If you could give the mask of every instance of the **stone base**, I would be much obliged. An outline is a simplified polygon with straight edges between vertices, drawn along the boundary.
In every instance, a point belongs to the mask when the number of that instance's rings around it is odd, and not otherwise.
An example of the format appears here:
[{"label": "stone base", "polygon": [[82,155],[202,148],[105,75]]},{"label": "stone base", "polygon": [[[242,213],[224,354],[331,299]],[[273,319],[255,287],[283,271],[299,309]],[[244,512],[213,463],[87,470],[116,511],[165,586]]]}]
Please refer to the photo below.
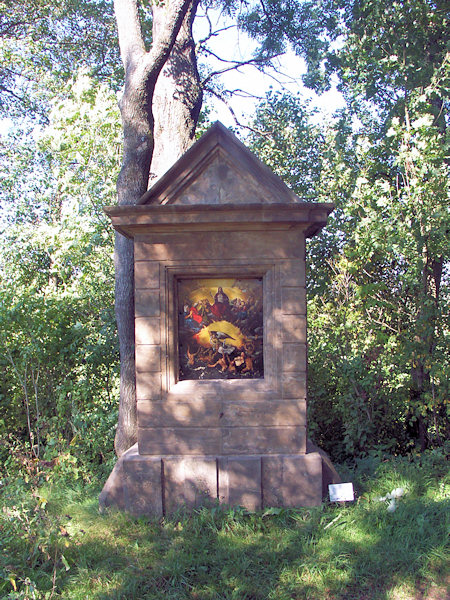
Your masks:
[{"label": "stone base", "polygon": [[217,502],[227,505],[239,505],[253,511],[272,506],[285,507],[299,507],[320,505],[322,497],[323,460],[319,452],[294,455],[214,456],[156,456],[140,455],[136,444],[120,458],[102,490],[99,500],[101,510],[111,505],[137,516],[142,515],[158,516],[171,513],[181,507],[191,509]]}]

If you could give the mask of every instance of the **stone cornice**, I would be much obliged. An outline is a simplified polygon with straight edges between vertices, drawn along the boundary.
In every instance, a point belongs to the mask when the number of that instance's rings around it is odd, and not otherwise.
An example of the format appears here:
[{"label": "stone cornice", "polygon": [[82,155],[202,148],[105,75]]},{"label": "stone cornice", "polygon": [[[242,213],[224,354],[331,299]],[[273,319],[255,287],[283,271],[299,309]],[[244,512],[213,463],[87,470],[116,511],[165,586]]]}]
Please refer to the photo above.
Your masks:
[{"label": "stone cornice", "polygon": [[243,204],[203,205],[148,205],[112,206],[104,208],[105,213],[109,216],[115,229],[126,237],[133,238],[137,235],[153,232],[164,231],[190,230],[195,231],[208,231],[212,229],[219,231],[226,231],[231,229],[235,231],[264,230],[270,225],[271,229],[285,229],[297,227],[305,231],[305,237],[313,237],[326,223],[328,216],[335,206],[329,203],[308,203],[304,202],[294,204]]}]

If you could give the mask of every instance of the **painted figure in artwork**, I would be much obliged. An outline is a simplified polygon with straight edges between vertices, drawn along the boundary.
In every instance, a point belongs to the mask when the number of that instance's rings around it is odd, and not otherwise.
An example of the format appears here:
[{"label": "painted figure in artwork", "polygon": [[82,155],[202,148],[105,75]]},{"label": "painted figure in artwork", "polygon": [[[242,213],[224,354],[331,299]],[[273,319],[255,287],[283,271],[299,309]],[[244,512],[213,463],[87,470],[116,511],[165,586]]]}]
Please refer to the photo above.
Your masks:
[{"label": "painted figure in artwork", "polygon": [[228,318],[230,311],[230,304],[228,296],[224,293],[222,287],[219,286],[217,292],[214,297],[214,303],[211,307],[211,311],[218,320]]},{"label": "painted figure in artwork", "polygon": [[202,324],[203,319],[195,306],[189,306],[189,303],[185,302],[184,307],[184,316],[187,326],[194,330],[199,331],[202,327],[201,322]]}]

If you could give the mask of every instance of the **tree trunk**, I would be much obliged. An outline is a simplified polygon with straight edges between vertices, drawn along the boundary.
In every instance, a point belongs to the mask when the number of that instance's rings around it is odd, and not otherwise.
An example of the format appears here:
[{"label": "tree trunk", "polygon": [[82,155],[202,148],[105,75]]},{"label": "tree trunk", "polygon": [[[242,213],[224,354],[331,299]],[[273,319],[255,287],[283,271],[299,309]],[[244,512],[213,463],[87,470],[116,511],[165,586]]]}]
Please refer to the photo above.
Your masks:
[{"label": "tree trunk", "polygon": [[156,83],[153,106],[153,110],[155,122],[154,129],[155,146],[151,165],[150,184],[166,172],[178,158],[183,155],[193,142],[196,128],[202,104],[202,89],[199,76],[195,51],[195,45],[192,34],[192,26],[199,0],[194,0],[192,7],[186,15],[169,58],[161,72]]},{"label": "tree trunk", "polygon": [[[136,0],[115,0],[114,5],[118,29],[120,50],[125,72],[125,82],[123,94],[119,103],[122,119],[124,139],[123,161],[117,183],[118,205],[134,204],[147,191],[155,141],[153,111],[154,94],[157,79],[172,50],[181,27],[187,21],[190,28],[197,4],[196,0],[172,0],[168,3],[152,2],[153,23],[151,51],[146,51],[139,20]],[[134,267],[133,242],[117,233],[115,251],[116,283],[115,309],[118,330],[120,357],[120,397],[118,427],[115,440],[115,450],[119,457],[136,441],[137,435],[134,335]]]},{"label": "tree trunk", "polygon": [[426,393],[431,393],[431,383],[429,366],[434,362],[433,357],[435,351],[437,334],[437,323],[441,280],[443,268],[443,256],[436,259],[429,259],[427,246],[423,249],[424,263],[416,324],[415,340],[418,350],[411,372],[411,380],[410,397],[417,416],[418,424],[418,435],[420,446],[422,452],[427,448],[429,441],[427,412],[431,414],[430,408],[426,400]]},{"label": "tree trunk", "polygon": [[118,333],[120,357],[120,397],[118,421],[115,439],[115,451],[119,457],[131,446],[135,443],[137,436],[137,418],[136,399],[135,364],[134,335],[134,264],[133,241],[116,232],[115,241],[115,309]]}]

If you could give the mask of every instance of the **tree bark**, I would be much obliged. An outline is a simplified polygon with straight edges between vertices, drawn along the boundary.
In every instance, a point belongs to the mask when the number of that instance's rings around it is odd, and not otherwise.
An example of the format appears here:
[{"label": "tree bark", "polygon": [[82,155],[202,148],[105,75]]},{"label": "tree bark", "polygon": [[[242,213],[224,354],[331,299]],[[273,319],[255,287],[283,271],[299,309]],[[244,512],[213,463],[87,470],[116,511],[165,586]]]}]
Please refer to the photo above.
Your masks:
[{"label": "tree bark", "polygon": [[198,72],[194,41],[192,33],[192,27],[199,0],[194,0],[190,9],[186,15],[171,53],[157,80],[154,97],[153,108],[155,122],[154,127],[155,146],[151,166],[150,180],[151,184],[168,170],[176,160],[182,156],[194,141],[195,131],[201,109],[203,93]]},{"label": "tree bark", "polygon": [[[120,105],[124,138],[122,166],[117,183],[118,205],[135,204],[147,189],[154,146],[154,123],[152,107],[156,81],[171,52],[178,34],[187,14],[192,12],[194,0],[171,0],[165,3],[152,2],[153,19],[152,42],[150,50],[146,51],[139,20],[136,0],[115,0],[114,5],[118,29],[120,52],[125,71],[125,83]],[[116,454],[120,457],[137,439],[137,429],[134,338],[134,262],[132,241],[116,234],[115,259],[116,272],[115,307],[118,332],[121,367],[120,374],[120,398],[118,426],[115,441]]]},{"label": "tree bark", "polygon": [[411,380],[410,397],[413,404],[416,408],[418,424],[418,437],[422,453],[427,447],[429,442],[428,423],[427,413],[432,414],[425,397],[427,392],[431,392],[430,370],[426,363],[432,364],[436,345],[437,333],[437,324],[441,278],[443,270],[443,256],[436,259],[429,259],[426,245],[423,252],[424,258],[418,313],[416,319],[416,327],[415,340],[420,350],[411,371]]}]

